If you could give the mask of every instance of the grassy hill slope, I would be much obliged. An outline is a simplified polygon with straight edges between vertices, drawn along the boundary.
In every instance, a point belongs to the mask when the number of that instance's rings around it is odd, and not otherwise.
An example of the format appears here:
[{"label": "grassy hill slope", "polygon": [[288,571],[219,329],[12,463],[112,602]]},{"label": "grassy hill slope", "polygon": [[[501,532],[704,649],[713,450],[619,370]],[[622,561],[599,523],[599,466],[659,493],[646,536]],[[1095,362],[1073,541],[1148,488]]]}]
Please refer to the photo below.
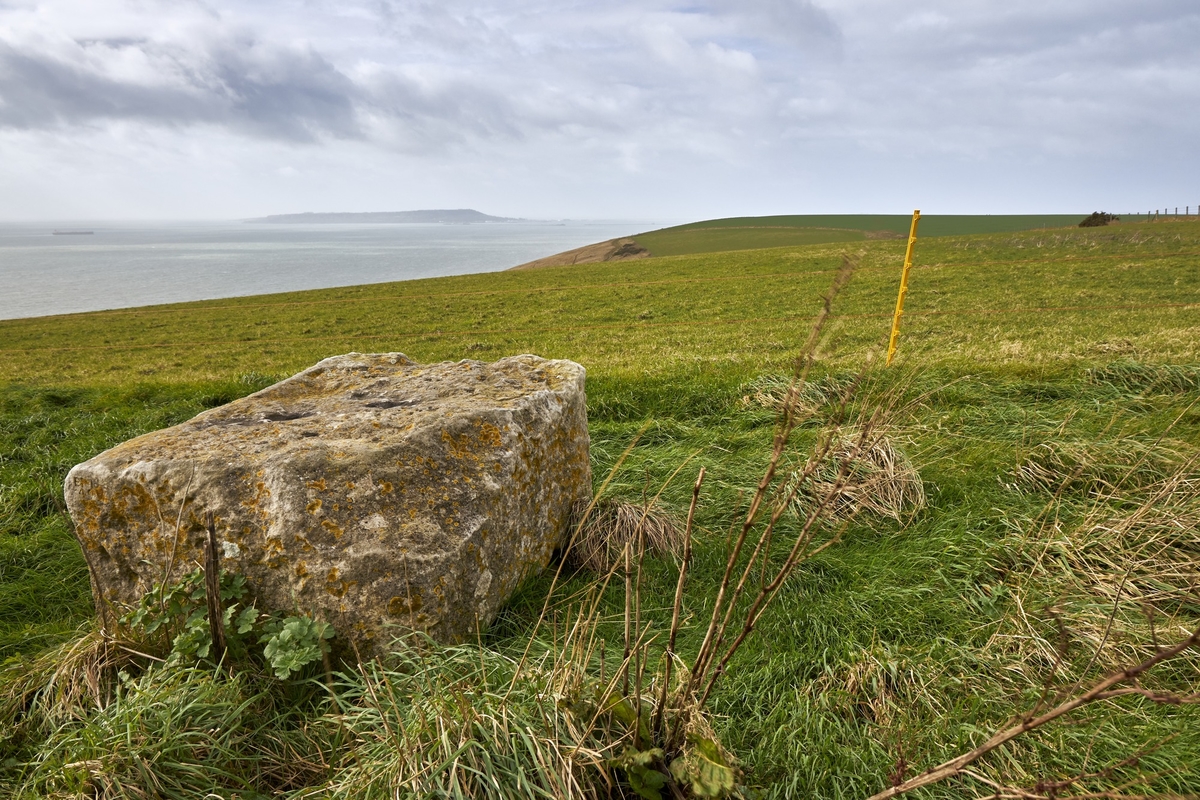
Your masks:
[{"label": "grassy hill slope", "polygon": [[[637,377],[706,368],[745,375],[785,366],[845,253],[859,260],[857,275],[839,303],[839,347],[831,357],[838,364],[856,364],[887,336],[905,242],[867,241],[699,255],[444,278],[0,322],[0,373],[8,383],[48,385],[126,385],[144,381],[219,380],[241,373],[290,374],[326,355],[351,351],[402,351],[417,359],[484,358],[527,351],[579,360],[596,378]],[[985,364],[1060,368],[1110,358],[1101,343],[1128,340],[1131,351],[1159,360],[1195,360],[1194,311],[1170,305],[1198,300],[1192,271],[1200,245],[1195,222],[1177,222],[943,238],[919,241],[906,313],[904,363],[914,366]]]},{"label": "grassy hill slope", "polygon": [[[643,233],[634,237],[638,244],[657,256],[677,255],[794,245],[856,241],[873,238],[908,237],[912,217],[904,215],[780,215],[761,217],[741,217],[710,220]],[[1086,215],[930,215],[922,217],[919,232],[922,237],[952,236],[1019,231],[1046,228],[1062,228],[1075,225]]]},{"label": "grassy hill slope", "polygon": [[[921,473],[928,507],[896,519],[864,514],[843,527],[840,541],[797,570],[719,684],[711,705],[715,730],[765,797],[864,797],[886,786],[899,765],[911,775],[971,747],[1044,695],[1138,658],[1200,621],[1200,604],[1187,593],[1198,584],[1200,421],[1200,222],[934,236],[918,243],[897,365],[881,367],[905,242],[865,239],[470,276],[0,322],[0,655],[14,658],[0,675],[0,792],[28,797],[73,791],[113,777],[158,796],[189,796],[187,781],[197,780],[224,795],[385,797],[390,761],[409,752],[390,731],[371,747],[347,735],[320,687],[251,676],[216,683],[205,666],[186,673],[145,666],[122,703],[31,721],[27,686],[35,652],[72,638],[92,615],[86,573],[62,505],[61,482],[69,466],[131,436],[186,419],[336,353],[401,351],[418,360],[494,358],[526,351],[586,365],[594,475],[600,481],[637,437],[609,492],[635,502],[692,459],[663,495],[665,507],[683,515],[697,467],[708,468],[679,650],[686,661],[698,651],[728,546],[728,533],[765,465],[774,429],[769,402],[845,256],[858,264],[823,340],[813,381],[816,421],[797,430],[795,459],[801,462],[837,405],[818,398],[863,377],[850,427],[880,407],[892,408],[885,434]],[[1100,772],[1071,791],[1107,792],[1141,776],[1136,792],[1199,793],[1200,709],[1123,698],[1092,706],[975,764],[978,774],[1007,786],[1035,787],[1041,780]],[[466,663],[524,652],[548,586],[545,578],[526,586]],[[643,617],[660,636],[670,622],[677,569],[671,558],[649,558],[643,578]],[[618,578],[604,592],[599,614],[611,671],[621,637],[624,594]],[[1200,655],[1145,679],[1157,691],[1195,691]],[[566,619],[572,598],[597,586],[595,574],[571,573],[554,606]],[[961,778],[922,797],[988,794],[993,790]],[[383,781],[374,789],[330,788],[362,772]],[[770,552],[780,559],[797,525],[789,516]],[[533,652],[552,651],[563,631],[542,629]],[[145,782],[145,763],[156,764],[157,784]]]}]

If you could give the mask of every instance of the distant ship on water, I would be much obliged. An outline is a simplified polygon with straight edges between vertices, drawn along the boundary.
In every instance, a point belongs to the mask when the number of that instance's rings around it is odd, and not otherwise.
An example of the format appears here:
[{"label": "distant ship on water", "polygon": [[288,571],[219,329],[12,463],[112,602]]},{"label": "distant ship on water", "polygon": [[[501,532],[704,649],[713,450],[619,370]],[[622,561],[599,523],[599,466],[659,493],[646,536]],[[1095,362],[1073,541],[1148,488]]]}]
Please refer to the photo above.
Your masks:
[{"label": "distant ship on water", "polygon": [[93,235],[95,231],[89,230],[60,230],[56,229],[52,231],[52,235]]}]

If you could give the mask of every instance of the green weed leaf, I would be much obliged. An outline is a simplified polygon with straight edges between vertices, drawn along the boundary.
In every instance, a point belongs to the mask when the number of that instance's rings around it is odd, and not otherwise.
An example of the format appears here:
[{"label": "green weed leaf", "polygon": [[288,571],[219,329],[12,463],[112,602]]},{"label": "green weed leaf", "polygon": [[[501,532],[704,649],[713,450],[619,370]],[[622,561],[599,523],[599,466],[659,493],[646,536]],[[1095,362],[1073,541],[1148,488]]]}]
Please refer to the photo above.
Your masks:
[{"label": "green weed leaf", "polygon": [[677,782],[690,788],[693,795],[705,798],[723,798],[732,795],[736,785],[736,770],[728,761],[715,741],[709,738],[689,736],[690,748],[680,757],[674,760],[670,766],[671,773]]},{"label": "green weed leaf", "polygon": [[668,776],[656,767],[664,758],[664,752],[658,748],[643,751],[627,748],[621,756],[613,762],[625,772],[630,787],[638,796],[648,800],[662,800],[661,789],[667,784]]},{"label": "green weed leaf", "polygon": [[321,658],[324,651],[324,640],[333,637],[332,625],[303,616],[294,616],[281,620],[274,620],[266,625],[266,631],[260,638],[260,642],[265,644],[264,655],[278,678],[285,680],[305,666]]}]

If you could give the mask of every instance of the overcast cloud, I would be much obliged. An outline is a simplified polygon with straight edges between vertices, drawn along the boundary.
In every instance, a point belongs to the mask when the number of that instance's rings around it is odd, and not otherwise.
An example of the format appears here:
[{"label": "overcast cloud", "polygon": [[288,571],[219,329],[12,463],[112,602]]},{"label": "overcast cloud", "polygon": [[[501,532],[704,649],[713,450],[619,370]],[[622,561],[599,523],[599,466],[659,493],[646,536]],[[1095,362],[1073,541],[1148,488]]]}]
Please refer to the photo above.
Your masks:
[{"label": "overcast cloud", "polygon": [[337,0],[226,2],[131,0],[0,1],[0,218],[229,217],[292,211],[475,207],[494,214],[534,217],[689,218],[748,213],[829,212],[984,212],[1128,210],[1200,203],[1200,9],[1194,0],[1011,0],[1007,2],[851,0],[725,0],[609,2]]}]

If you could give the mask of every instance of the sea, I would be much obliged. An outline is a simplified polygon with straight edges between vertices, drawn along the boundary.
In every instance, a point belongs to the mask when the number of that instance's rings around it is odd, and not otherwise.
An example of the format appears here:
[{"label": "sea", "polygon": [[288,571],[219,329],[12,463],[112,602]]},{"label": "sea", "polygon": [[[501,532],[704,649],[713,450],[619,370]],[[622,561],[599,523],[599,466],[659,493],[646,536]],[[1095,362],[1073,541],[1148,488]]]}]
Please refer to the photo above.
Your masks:
[{"label": "sea", "polygon": [[[496,271],[584,245],[669,225],[667,221],[633,221],[497,222],[465,224],[295,224],[228,222],[106,222],[0,223],[0,320],[169,303]],[[54,235],[54,231],[93,231],[77,235]]]}]

